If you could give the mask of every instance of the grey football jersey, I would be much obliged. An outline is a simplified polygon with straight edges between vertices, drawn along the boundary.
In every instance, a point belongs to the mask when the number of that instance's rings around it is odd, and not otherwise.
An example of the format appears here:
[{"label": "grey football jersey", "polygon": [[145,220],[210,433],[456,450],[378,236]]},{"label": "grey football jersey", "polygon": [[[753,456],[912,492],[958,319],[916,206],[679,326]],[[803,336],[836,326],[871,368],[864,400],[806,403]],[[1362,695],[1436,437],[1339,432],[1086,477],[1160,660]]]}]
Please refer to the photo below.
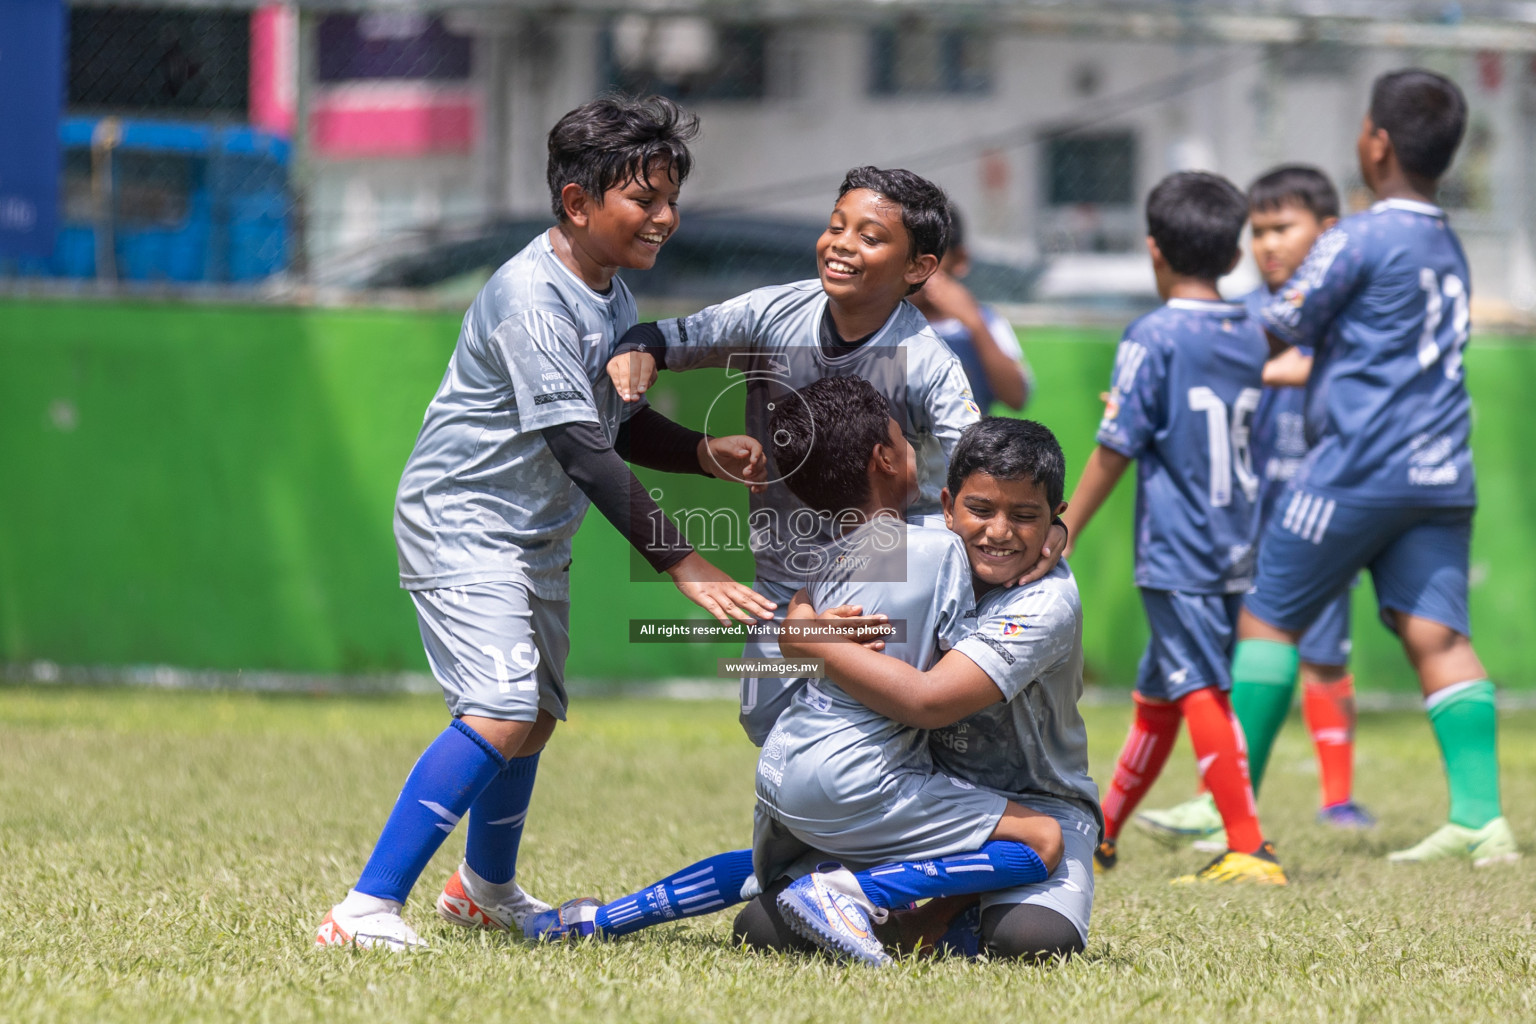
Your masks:
[{"label": "grey football jersey", "polygon": [[[925,731],[902,725],[865,707],[828,678],[809,682],[779,718],[760,755],[757,792],[765,807],[787,825],[823,831],[829,823],[862,821],[879,811],[882,778],[898,771],[930,772]],[[808,596],[817,610],[850,603],[907,623],[904,643],[888,642],[884,652],[924,671],[969,628],[963,617],[973,602],[970,570],[961,541],[949,531],[919,526],[902,526],[901,521],[882,517],[860,527],[838,542],[836,555],[808,586]],[[905,533],[905,544],[892,547],[891,539]]]},{"label": "grey football jersey", "polygon": [[481,290],[465,315],[454,351],[402,476],[396,500],[395,529],[402,588],[417,590],[496,581],[525,581],[541,599],[567,599],[571,541],[589,505],[588,499],[564,472],[538,431],[557,424],[595,421],[610,441],[634,406],[625,409],[605,370],[616,339],[637,321],[633,297],[617,277],[607,295],[594,291],[559,261],[545,232],[498,269]]},{"label": "grey football jersey", "polygon": [[830,376],[852,375],[867,379],[891,404],[893,415],[916,450],[921,494],[907,512],[910,519],[938,513],[950,455],[962,431],[981,417],[960,361],[929,327],[921,312],[903,301],[869,342],[833,358],[822,352],[818,332],[828,301],[818,279],[757,289],[686,317],[660,321],[669,371],[724,366],[728,374],[719,400],[733,403],[745,399],[746,432],[762,442],[767,453],[770,487],[750,498],[750,539],[760,579],[790,582],[812,579],[820,565],[819,550],[831,541],[830,520],[812,516],[781,480],[795,468],[776,466],[767,427],[774,404],[791,391]]},{"label": "grey football jersey", "polygon": [[995,682],[1005,700],[928,736],[933,763],[940,770],[994,790],[1038,810],[1056,814],[1056,800],[1089,815],[1102,827],[1097,787],[1089,775],[1086,730],[1077,706],[1083,690],[1082,617],[1078,587],[1065,560],[1041,580],[1018,588],[995,588],[983,595],[976,608],[974,631],[953,646],[973,661]]}]

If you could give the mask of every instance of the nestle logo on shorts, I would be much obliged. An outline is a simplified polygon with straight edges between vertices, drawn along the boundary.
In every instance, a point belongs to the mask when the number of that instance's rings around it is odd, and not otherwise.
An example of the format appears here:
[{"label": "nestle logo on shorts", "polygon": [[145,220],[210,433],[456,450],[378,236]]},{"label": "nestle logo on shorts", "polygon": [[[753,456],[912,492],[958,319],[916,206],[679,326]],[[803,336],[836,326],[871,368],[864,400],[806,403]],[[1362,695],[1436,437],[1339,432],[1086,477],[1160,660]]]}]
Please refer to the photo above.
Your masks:
[{"label": "nestle logo on shorts", "polygon": [[825,674],[825,659],[792,659],[782,658],[734,659],[720,658],[718,662],[717,676],[724,678],[753,677],[778,677],[782,678],[821,677]]}]

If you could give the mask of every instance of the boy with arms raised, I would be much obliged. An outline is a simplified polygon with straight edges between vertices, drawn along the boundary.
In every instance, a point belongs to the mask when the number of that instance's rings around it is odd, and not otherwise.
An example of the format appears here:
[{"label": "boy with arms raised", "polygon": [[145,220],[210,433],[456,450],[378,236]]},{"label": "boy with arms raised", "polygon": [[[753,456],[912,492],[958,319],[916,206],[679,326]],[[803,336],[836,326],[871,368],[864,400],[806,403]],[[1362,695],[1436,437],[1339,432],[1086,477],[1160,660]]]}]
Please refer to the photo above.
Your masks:
[{"label": "boy with arms raised", "polygon": [[[1321,800],[1318,822],[1340,828],[1371,828],[1375,819],[1352,798],[1355,704],[1353,679],[1348,668],[1350,649],[1350,595],[1348,589],[1335,596],[1299,640],[1303,713],[1318,759]],[[1264,306],[1297,271],[1316,239],[1339,220],[1339,197],[1326,175],[1311,166],[1287,165],[1269,171],[1251,183],[1248,193],[1252,253],[1264,283],[1244,298],[1251,317],[1260,318]],[[1250,431],[1253,469],[1259,480],[1259,531],[1269,521],[1282,494],[1299,471],[1317,431],[1315,423],[1309,424],[1308,409],[1317,410],[1322,395],[1306,390],[1313,359],[1311,348],[1292,348],[1265,367],[1265,388]],[[1144,811],[1137,816],[1138,823],[1156,835],[1175,838],[1200,838],[1220,831],[1221,819],[1207,794],[1165,811]],[[1250,767],[1255,793],[1261,788],[1262,769],[1255,761]]]},{"label": "boy with arms raised", "polygon": [[567,114],[549,134],[548,180],[558,224],[497,270],[467,312],[457,345],[402,477],[395,510],[402,585],[414,599],[427,656],[454,719],[416,763],[354,889],[323,920],[315,942],[408,951],[425,945],[398,912],[444,836],[469,813],[465,861],[438,898],[437,911],[452,923],[505,931],[548,905],[528,897],[514,881],[516,857],[542,747],[565,712],[564,661],[569,648],[567,575],[573,537],[590,501],[686,594],[718,618],[771,614],[773,605],[702,560],[667,523],[660,539],[649,535],[655,505],[618,454],[654,468],[755,480],[761,477],[761,452],[750,438],[708,439],[641,407],[628,418],[604,371],[613,343],[636,319],[632,296],[615,274],[621,268],[648,268],[677,223],[676,198],[692,164],[687,144],[697,131],[697,120],[666,99],[594,101]]},{"label": "boy with arms raised", "polygon": [[[936,526],[945,467],[961,432],[980,417],[962,366],[907,298],[935,273],[949,242],[949,203],[941,188],[909,171],[859,167],[848,172],[816,252],[818,279],[759,289],[686,317],[638,326],[623,338],[608,369],[622,397],[639,400],[659,368],[676,371],[724,366],[745,378],[747,434],[766,440],[771,410],[796,390],[829,375],[856,375],[869,381],[891,404],[892,413],[917,452],[919,494],[907,512],[916,522],[926,516]],[[757,568],[756,589],[783,607],[803,584],[819,550],[833,539],[829,521],[812,516],[782,481],[793,472],[768,445],[768,487],[751,498],[749,530]],[[800,678],[755,677],[743,680],[741,721],[752,741],[760,746],[780,714],[807,680]],[[1057,527],[1030,578],[1041,576],[1060,556],[1066,533]],[[766,635],[747,642],[744,658],[772,658],[780,654],[775,638]]]},{"label": "boy with arms raised", "polygon": [[[1000,795],[935,772],[921,728],[883,718],[826,678],[808,683],[776,723],[760,756],[754,850],[716,855],[608,905],[585,899],[529,919],[529,930],[544,939],[596,932],[617,936],[651,924],[718,910],[741,899],[741,887],[754,872],[798,933],[817,945],[876,964],[889,961],[870,922],[892,908],[930,896],[961,895],[1043,881],[1062,854],[1058,822]],[[915,454],[890,415],[888,403],[867,381],[837,376],[812,383],[780,404],[770,420],[781,460],[798,467],[788,482],[809,508],[836,518],[838,533],[809,586],[808,601],[830,608],[875,602],[906,631],[885,644],[888,655],[875,655],[879,675],[899,666],[923,669],[968,628],[966,614],[974,601],[964,547],[950,531],[904,524],[900,513],[915,491]],[[809,874],[785,888],[779,881],[803,863],[836,856],[853,867],[882,865],[856,874],[844,869]],[[791,650],[812,657],[837,644],[789,640]],[[1009,584],[1038,557],[1039,544],[1015,561]],[[754,945],[777,945],[782,928],[768,938],[749,926],[744,937]],[[1051,524],[1047,507],[1039,538]],[[804,603],[802,622],[815,613]]]},{"label": "boy with arms raised", "polygon": [[1105,837],[1095,855],[1103,868],[1113,867],[1119,831],[1162,769],[1183,719],[1187,724],[1202,777],[1226,826],[1229,849],[1186,881],[1285,883],[1285,876],[1260,831],[1240,732],[1228,702],[1230,656],[1240,598],[1252,582],[1254,510],[1259,485],[1249,466],[1248,427],[1259,400],[1268,344],[1242,305],[1222,302],[1216,282],[1237,264],[1239,240],[1248,211],[1245,196],[1223,177],[1184,171],[1160,181],[1147,199],[1148,247],[1164,306],[1131,324],[1118,349],[1108,404],[1091,454],[1065,517],[1077,539],[1132,461],[1137,461],[1136,578],[1152,632],[1136,682],[1135,717],[1104,802]]},{"label": "boy with arms raised", "polygon": [[1301,632],[1362,567],[1371,570],[1383,621],[1397,633],[1417,673],[1451,788],[1448,823],[1417,845],[1389,855],[1395,863],[1466,857],[1479,866],[1513,861],[1520,855],[1500,804],[1494,689],[1470,642],[1467,596],[1470,537],[1476,497],[1470,448],[1471,406],[1464,379],[1463,352],[1469,336],[1469,280],[1466,256],[1433,197],[1466,128],[1466,102],[1456,84],[1430,71],[1409,68],[1376,79],[1357,145],[1361,176],[1380,200],[1368,210],[1345,219],[1318,239],[1299,271],[1264,308],[1265,328],[1281,343],[1315,347],[1314,388],[1322,388],[1326,408],[1321,438],[1264,531],[1254,592],[1245,601],[1234,664],[1234,704],[1246,733],[1256,772],[1261,775],[1295,688]]}]

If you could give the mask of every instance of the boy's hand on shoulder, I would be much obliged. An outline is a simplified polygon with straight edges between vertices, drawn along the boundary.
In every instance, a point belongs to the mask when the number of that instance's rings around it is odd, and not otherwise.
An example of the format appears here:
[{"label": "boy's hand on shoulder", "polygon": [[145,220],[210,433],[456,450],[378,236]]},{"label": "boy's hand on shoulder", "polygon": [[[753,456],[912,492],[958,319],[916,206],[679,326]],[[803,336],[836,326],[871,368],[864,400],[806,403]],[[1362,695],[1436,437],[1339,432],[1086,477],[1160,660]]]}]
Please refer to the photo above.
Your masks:
[{"label": "boy's hand on shoulder", "polygon": [[766,488],[767,469],[766,458],[761,443],[747,435],[732,435],[724,437],[712,438],[707,437],[700,441],[698,448],[698,458],[701,469],[708,474],[720,479],[744,484],[754,493],[762,493]]},{"label": "boy's hand on shoulder", "polygon": [[656,380],[658,375],[655,358],[646,351],[632,350],[614,356],[607,363],[606,370],[621,399],[627,403],[638,401]]},{"label": "boy's hand on shoulder", "polygon": [[1065,555],[1069,540],[1068,530],[1058,523],[1053,523],[1048,530],[1046,542],[1041,551],[1040,557],[1032,568],[1016,581],[1015,586],[1028,584],[1039,580],[1052,571]]},{"label": "boy's hand on shoulder", "polygon": [[683,595],[709,613],[723,625],[730,625],[733,618],[744,624],[754,624],[761,619],[771,619],[777,605],[745,585],[739,583],[694,551],[668,569],[667,573]]},{"label": "boy's hand on shoulder", "polygon": [[939,319],[956,319],[963,320],[978,310],[978,304],[969,289],[957,279],[941,270],[936,270],[924,283],[921,293]]}]

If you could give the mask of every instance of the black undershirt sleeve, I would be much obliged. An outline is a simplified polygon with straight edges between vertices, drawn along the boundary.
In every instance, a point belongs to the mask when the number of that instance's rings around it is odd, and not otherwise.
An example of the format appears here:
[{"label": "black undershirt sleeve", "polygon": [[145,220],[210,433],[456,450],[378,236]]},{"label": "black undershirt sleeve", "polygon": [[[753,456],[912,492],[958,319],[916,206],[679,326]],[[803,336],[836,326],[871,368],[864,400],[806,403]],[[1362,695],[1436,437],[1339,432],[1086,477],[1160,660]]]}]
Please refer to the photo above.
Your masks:
[{"label": "black undershirt sleeve", "polygon": [[657,368],[661,370],[666,369],[666,337],[655,322],[646,322],[636,324],[624,333],[615,345],[613,356],[630,351],[645,351],[654,358]]},{"label": "black undershirt sleeve", "polygon": [[658,506],[615,449],[609,445],[597,424],[590,422],[575,422],[546,427],[540,432],[565,473],[657,572],[663,572],[679,562],[694,550]]},{"label": "black undershirt sleeve", "polygon": [[628,420],[621,424],[613,447],[619,456],[627,462],[647,468],[672,473],[710,475],[702,469],[698,456],[698,444],[706,435],[674,422],[648,405],[638,411]]}]

